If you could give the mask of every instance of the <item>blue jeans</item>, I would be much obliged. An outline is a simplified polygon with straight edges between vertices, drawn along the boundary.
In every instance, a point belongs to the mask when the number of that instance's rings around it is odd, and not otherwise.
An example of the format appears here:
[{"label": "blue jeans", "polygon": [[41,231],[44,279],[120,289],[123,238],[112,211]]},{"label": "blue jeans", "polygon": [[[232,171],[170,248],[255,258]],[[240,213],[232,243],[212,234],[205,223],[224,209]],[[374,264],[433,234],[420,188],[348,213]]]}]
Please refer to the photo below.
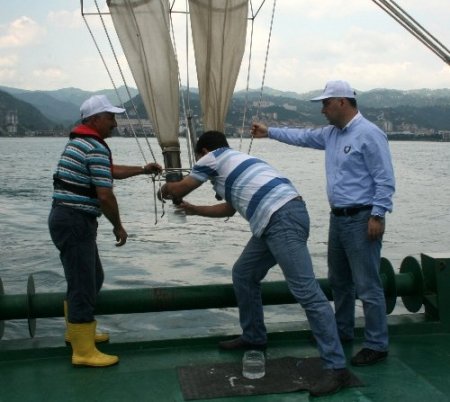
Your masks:
[{"label": "blue jeans", "polygon": [[51,238],[60,252],[60,257],[64,270],[67,286],[68,321],[72,323],[84,323],[94,321],[94,312],[97,295],[103,285],[104,274],[97,247],[96,240],[98,223],[96,217],[69,207],[55,205],[51,210],[48,221]]},{"label": "blue jeans", "polygon": [[290,290],[296,299],[304,309],[312,331],[317,341],[319,351],[325,368],[342,368],[347,366],[338,335],[332,308],[315,278],[311,260],[307,245],[307,239],[309,235],[309,217],[304,202],[299,200],[292,200],[286,204],[273,214],[261,238],[252,237],[244,249],[241,255],[234,265],[232,273],[234,289],[239,309],[240,324],[243,331],[242,340],[255,344],[263,344],[267,342],[266,328],[264,324],[263,307],[261,297],[261,281],[266,275],[269,269],[278,263],[281,268]]},{"label": "blue jeans", "polygon": [[330,215],[330,222],[328,252],[329,279],[335,305],[335,315],[339,333],[342,338],[352,339],[354,335],[355,313],[355,299],[356,295],[362,302],[365,320],[365,340],[362,347],[380,351],[388,351],[388,334],[385,298],[381,279],[379,273],[381,248],[382,244],[381,240],[372,241],[368,239],[368,221],[370,214],[370,210],[360,212],[352,216],[338,216]]}]

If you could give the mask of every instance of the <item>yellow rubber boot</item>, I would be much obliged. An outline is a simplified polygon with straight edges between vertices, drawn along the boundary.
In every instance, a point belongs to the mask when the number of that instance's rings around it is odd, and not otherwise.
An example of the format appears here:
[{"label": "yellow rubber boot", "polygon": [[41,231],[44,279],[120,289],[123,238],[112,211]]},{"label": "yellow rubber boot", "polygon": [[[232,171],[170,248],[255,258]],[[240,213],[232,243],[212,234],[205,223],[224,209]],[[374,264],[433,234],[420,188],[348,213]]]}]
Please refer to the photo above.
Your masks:
[{"label": "yellow rubber boot", "polygon": [[[108,342],[109,340],[109,335],[106,333],[96,333],[95,336],[95,343],[99,343]],[[68,301],[64,300],[64,315],[66,323],[66,327],[67,326],[68,320],[68,311],[67,302]],[[70,335],[68,330],[66,330],[65,335],[65,342],[67,343],[71,343]]]},{"label": "yellow rubber boot", "polygon": [[96,327],[96,321],[91,321],[93,322],[78,324],[68,323],[68,329],[71,341],[72,351],[73,349],[72,358],[72,365],[77,366],[105,367],[117,364],[119,360],[118,356],[104,354],[97,349],[95,345],[94,339]]}]

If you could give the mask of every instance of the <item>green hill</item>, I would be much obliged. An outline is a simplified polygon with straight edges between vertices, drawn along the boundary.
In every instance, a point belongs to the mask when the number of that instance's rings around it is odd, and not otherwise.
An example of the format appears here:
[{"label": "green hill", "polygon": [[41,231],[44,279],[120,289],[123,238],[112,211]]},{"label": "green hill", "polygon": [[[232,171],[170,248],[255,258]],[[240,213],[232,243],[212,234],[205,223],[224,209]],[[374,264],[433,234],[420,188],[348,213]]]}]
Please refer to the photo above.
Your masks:
[{"label": "green hill", "polygon": [[22,135],[28,130],[49,130],[55,127],[57,124],[46,117],[36,108],[28,103],[16,98],[13,96],[5,92],[0,90],[0,128],[5,125],[5,117],[9,112],[17,113],[18,123],[18,133]]},{"label": "green hill", "polygon": [[[433,132],[442,131],[450,131],[450,89],[431,90],[427,89],[404,91],[389,89],[374,89],[364,92],[356,90],[359,109],[366,117],[383,127],[389,127],[389,131]],[[66,88],[50,91],[30,91],[0,86],[3,99],[0,109],[0,127],[4,125],[5,113],[10,109],[18,110],[19,124],[21,132],[28,130],[46,130],[58,127],[67,130],[79,120],[79,108],[82,102],[90,96],[96,94],[106,94],[113,104],[120,105],[123,101],[131,116],[134,112],[125,87],[118,88],[119,98],[112,89],[90,92],[75,88]],[[320,104],[308,101],[322,91],[318,90],[302,94],[282,91],[265,87],[262,98],[265,107],[258,107],[261,95],[259,90],[239,91],[234,94],[227,118],[227,125],[234,128],[226,131],[233,134],[242,124],[244,110],[246,110],[247,126],[252,115],[274,125],[323,125],[328,123],[321,113]],[[189,104],[193,115],[198,116],[202,114],[197,89],[191,89]],[[137,108],[139,117],[145,119],[147,115],[142,101],[136,88],[129,88],[130,93]],[[183,114],[180,101],[180,118]]]}]

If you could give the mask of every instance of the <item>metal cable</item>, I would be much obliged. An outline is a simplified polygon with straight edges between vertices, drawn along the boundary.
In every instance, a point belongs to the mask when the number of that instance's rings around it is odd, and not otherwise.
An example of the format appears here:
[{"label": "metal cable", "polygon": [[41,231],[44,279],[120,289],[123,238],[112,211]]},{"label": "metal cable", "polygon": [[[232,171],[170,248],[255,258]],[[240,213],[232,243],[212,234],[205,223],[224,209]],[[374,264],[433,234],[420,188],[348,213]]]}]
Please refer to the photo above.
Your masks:
[{"label": "metal cable", "polygon": [[385,0],[371,0],[407,30],[427,47],[447,64],[450,64],[450,51],[435,37],[429,32],[404,10],[397,4],[393,0],[389,1]]},{"label": "metal cable", "polygon": [[[188,114],[187,114],[185,101],[182,89],[182,85],[180,72],[179,67],[177,71],[179,89],[180,91],[180,98],[185,122],[188,135],[186,135],[186,142],[188,154],[188,160],[191,169],[193,165],[193,156],[191,140],[190,129],[188,121]],[[178,54],[177,50],[175,37],[174,26],[172,16],[170,13],[170,23],[172,39],[172,43],[174,48],[174,54],[177,66],[178,66]],[[189,97],[189,86],[188,88],[188,99]],[[188,52],[187,47],[185,52]]]},{"label": "metal cable", "polygon": [[[132,125],[129,120],[129,116],[124,104],[111,73],[96,39],[84,15],[82,15],[83,19],[92,39],[97,50],[99,54],[105,68],[112,84],[115,90],[116,95],[118,98],[121,105],[125,110],[125,114],[127,119],[129,123],[129,127],[135,137],[137,136]],[[147,164],[146,156],[138,140],[137,144],[145,163]]]},{"label": "metal cable", "polygon": [[250,39],[249,52],[248,63],[247,74],[246,87],[244,103],[244,108],[242,124],[240,136],[239,151],[241,151],[242,147],[243,137],[245,126],[248,107],[248,96],[249,88],[250,76],[252,57],[253,44],[254,24],[254,17],[252,14],[251,23],[251,28]]},{"label": "metal cable", "polygon": [[[144,129],[135,104],[131,98],[131,96],[129,93],[131,103],[132,103],[134,112],[138,118],[139,125],[141,125],[145,140],[153,158],[154,162],[156,162],[156,159],[152,148]],[[113,51],[115,58],[117,64],[122,78],[125,86],[127,88],[128,94],[129,92],[128,87],[126,83],[125,78],[119,63],[111,42],[108,35],[108,38]],[[138,26],[134,13],[132,13],[133,18],[134,16],[135,27],[138,32]],[[141,39],[140,38],[139,43],[141,45],[141,49],[144,50],[143,44]],[[126,0],[127,6],[131,8],[130,0]],[[141,38],[140,34],[138,37]],[[153,131],[153,127],[152,125],[152,129]]]},{"label": "metal cable", "polygon": [[[266,51],[264,66],[262,81],[260,95],[256,116],[258,118],[261,105],[264,87],[266,73],[267,69],[267,65],[268,57],[270,46],[272,32],[274,17],[276,5],[276,0],[274,0],[273,3],[272,13],[270,27],[268,40],[267,44]],[[251,141],[250,139],[248,154],[250,154],[251,149],[253,142],[253,137],[251,137]]]},{"label": "metal cable", "polygon": [[[98,15],[101,21],[104,31],[109,43],[112,52],[123,81],[125,87],[130,101],[137,117],[138,117],[138,121],[147,142],[148,147],[155,163],[157,162],[151,146],[146,135],[141,119],[139,117],[136,106],[133,101],[129,88],[126,81],[116,53],[113,45],[110,36],[98,5],[97,0],[94,0]],[[130,121],[129,116],[113,78],[102,52],[96,40],[84,14],[82,14],[83,19],[99,54],[109,77],[114,88],[117,96],[122,106],[125,110],[125,114],[128,121],[130,129],[132,132],[137,144],[144,161],[147,165],[147,159],[133,126]],[[154,197],[156,200],[156,191],[154,175],[150,175],[152,181]],[[154,205],[155,207],[155,225],[157,222],[157,205],[155,201]]]}]

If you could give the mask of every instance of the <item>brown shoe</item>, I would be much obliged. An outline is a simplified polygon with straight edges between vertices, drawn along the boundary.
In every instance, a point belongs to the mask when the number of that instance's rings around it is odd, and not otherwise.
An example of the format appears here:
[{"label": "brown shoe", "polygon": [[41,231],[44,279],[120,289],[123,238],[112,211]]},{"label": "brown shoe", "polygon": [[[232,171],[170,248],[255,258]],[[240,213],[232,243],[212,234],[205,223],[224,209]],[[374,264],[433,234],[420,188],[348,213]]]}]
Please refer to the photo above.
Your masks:
[{"label": "brown shoe", "polygon": [[325,369],[323,374],[319,380],[309,388],[310,395],[315,397],[320,396],[329,395],[337,392],[341,389],[349,385],[351,378],[350,372],[345,368],[341,369]]},{"label": "brown shoe", "polygon": [[241,349],[246,350],[264,350],[267,348],[267,344],[254,344],[247,342],[242,339],[242,337],[238,337],[233,339],[219,342],[219,348],[225,350],[237,350]]},{"label": "brown shoe", "polygon": [[387,351],[382,352],[373,350],[368,348],[364,348],[358,352],[351,360],[351,364],[354,366],[365,366],[372,365],[378,362],[386,359],[388,355]]}]

